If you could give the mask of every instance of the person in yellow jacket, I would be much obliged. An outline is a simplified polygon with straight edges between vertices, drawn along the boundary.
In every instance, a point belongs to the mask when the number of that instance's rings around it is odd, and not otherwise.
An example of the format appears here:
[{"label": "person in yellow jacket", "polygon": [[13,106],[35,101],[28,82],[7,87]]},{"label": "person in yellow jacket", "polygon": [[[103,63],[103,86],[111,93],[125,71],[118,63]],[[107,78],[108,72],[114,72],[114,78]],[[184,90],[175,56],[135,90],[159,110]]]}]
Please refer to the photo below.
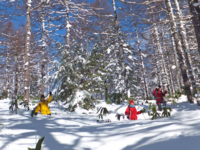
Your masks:
[{"label": "person in yellow jacket", "polygon": [[52,98],[52,94],[50,91],[49,95],[50,94],[48,99],[46,101],[44,95],[41,95],[41,102],[39,102],[35,110],[35,114],[36,116],[39,111],[40,111],[42,115],[51,115],[50,108],[49,110],[48,103],[50,103],[50,102]]}]

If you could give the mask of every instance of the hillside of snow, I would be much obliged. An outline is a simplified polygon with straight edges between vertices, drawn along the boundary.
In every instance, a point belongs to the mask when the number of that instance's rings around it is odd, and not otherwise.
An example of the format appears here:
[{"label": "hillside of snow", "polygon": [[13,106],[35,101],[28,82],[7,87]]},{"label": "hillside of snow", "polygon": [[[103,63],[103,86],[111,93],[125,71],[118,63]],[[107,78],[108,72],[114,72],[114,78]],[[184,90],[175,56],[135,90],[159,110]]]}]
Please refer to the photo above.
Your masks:
[{"label": "hillside of snow", "polygon": [[[19,113],[15,114],[8,111],[10,100],[8,99],[0,100],[0,125],[0,150],[27,150],[29,147],[34,149],[37,142],[41,137],[45,137],[44,141],[42,145],[42,150],[111,150],[186,150],[199,150],[200,134],[200,107],[195,104],[191,104],[186,101],[186,97],[182,96],[178,101],[178,105],[172,107],[171,102],[166,104],[172,108],[171,117],[167,118],[160,117],[155,120],[151,120],[147,113],[138,115],[138,120],[132,121],[126,119],[121,119],[120,121],[115,117],[116,113],[124,113],[127,106],[127,102],[118,105],[116,104],[107,104],[103,101],[99,101],[100,103],[96,105],[96,110],[84,111],[79,108],[76,112],[66,112],[62,103],[52,102],[50,104],[50,109],[52,113],[52,116],[44,116],[39,114],[35,117],[30,117],[31,110],[36,106],[37,102],[32,104],[30,111],[24,110],[23,108],[19,109]],[[97,123],[97,116],[96,112],[98,107],[106,107],[109,111],[111,113],[104,118],[112,120],[108,123]],[[148,104],[146,104],[141,99],[136,107],[140,111],[143,107],[148,108]]]}]

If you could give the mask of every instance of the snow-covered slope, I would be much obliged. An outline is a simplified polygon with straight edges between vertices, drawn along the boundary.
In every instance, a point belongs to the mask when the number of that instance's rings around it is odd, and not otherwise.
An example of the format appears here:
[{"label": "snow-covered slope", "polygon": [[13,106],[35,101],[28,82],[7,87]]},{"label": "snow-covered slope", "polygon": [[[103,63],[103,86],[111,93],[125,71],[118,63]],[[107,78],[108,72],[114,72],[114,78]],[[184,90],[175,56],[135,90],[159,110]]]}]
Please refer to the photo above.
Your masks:
[{"label": "snow-covered slope", "polygon": [[[115,113],[124,113],[128,103],[124,103],[120,105],[113,104],[109,105],[103,102],[99,103],[96,107],[107,107],[111,114],[106,117],[111,120],[111,123],[96,123],[97,117],[96,110],[85,112],[86,114],[80,111],[75,113],[71,113],[65,112],[63,108],[55,102],[50,103],[52,116],[43,116],[39,114],[38,116],[31,118],[30,113],[32,112],[20,109],[19,114],[10,114],[8,110],[9,104],[9,99],[0,100],[0,125],[0,137],[0,150],[26,150],[29,148],[27,147],[34,148],[38,139],[45,136],[45,138],[42,146],[42,150],[91,150],[89,149],[98,150],[173,150],[199,150],[200,134],[200,107],[195,104],[186,103],[186,99],[183,95],[179,101],[178,106],[174,106],[171,117],[167,118],[159,118],[151,121],[147,114],[138,115],[138,120],[134,121],[130,121],[126,119],[119,121],[115,118]],[[140,105],[136,107],[138,110],[142,109],[144,101],[140,101]],[[172,106],[169,102],[168,105]],[[147,107],[147,105],[143,107]]]}]

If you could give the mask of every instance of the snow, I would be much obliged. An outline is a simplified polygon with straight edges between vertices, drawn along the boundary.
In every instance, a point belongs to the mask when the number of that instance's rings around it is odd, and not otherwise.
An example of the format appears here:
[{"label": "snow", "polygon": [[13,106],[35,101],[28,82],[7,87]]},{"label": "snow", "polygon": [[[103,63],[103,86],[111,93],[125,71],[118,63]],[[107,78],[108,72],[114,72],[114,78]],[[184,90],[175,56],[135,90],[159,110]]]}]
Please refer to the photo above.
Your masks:
[{"label": "snow", "polygon": [[24,87],[25,90],[29,89],[29,87]]},{"label": "snow", "polygon": [[133,70],[128,66],[126,66],[126,70]]},{"label": "snow", "polygon": [[170,68],[175,69],[177,67],[174,65]]},{"label": "snow", "polygon": [[67,23],[66,28],[69,28],[73,26],[71,24],[68,24]]},{"label": "snow", "polygon": [[31,35],[31,32],[29,31],[26,33],[29,35]]},{"label": "snow", "polygon": [[27,6],[29,7],[33,6],[29,3],[27,3]]},{"label": "snow", "polygon": [[82,90],[76,90],[76,91],[73,98],[71,103],[72,105],[73,106],[79,102],[81,101],[82,102],[84,98],[89,97],[91,97],[90,93],[86,92],[88,91]]},{"label": "snow", "polygon": [[147,57],[147,54],[142,53],[143,58],[144,57]]},{"label": "snow", "polygon": [[200,5],[200,1],[199,3],[193,3],[194,8],[195,7],[198,7]]},{"label": "snow", "polygon": [[27,66],[29,63],[30,62],[27,62],[23,65]]},{"label": "snow", "polygon": [[42,47],[46,47],[47,46],[45,42],[43,42],[42,45]]},{"label": "snow", "polygon": [[99,70],[97,72],[102,75],[106,75],[107,74]]},{"label": "snow", "polygon": [[109,47],[107,50],[108,55],[109,54],[110,54],[111,49]]},{"label": "snow", "polygon": [[[195,150],[199,150],[200,128],[199,129],[200,119],[200,107],[195,104],[191,104],[186,101],[186,96],[182,96],[178,101],[178,105],[173,107],[169,101],[167,105],[172,107],[171,117],[167,118],[160,117],[155,120],[150,120],[149,116],[145,113],[138,116],[138,120],[132,121],[126,119],[118,121],[115,117],[116,113],[124,113],[127,106],[127,102],[120,104],[107,104],[102,100],[100,100],[96,107],[105,107],[109,110],[110,114],[105,117],[111,120],[111,123],[96,123],[96,110],[91,110],[84,114],[80,111],[71,113],[64,111],[63,107],[65,107],[61,101],[62,108],[58,107],[58,103],[54,101],[49,104],[53,116],[44,116],[40,114],[32,118],[30,115],[31,111],[24,110],[22,106],[20,106],[19,113],[15,114],[10,113],[8,109],[10,100],[8,99],[0,100],[0,125],[0,137],[0,150],[27,150],[28,147],[33,148],[40,137],[46,136],[42,145],[42,150],[54,150],[58,149],[62,150],[67,149],[81,150],[85,149],[100,150],[108,150],[112,149],[117,150],[161,150],[186,150],[190,149]],[[148,109],[148,105],[143,106],[144,101],[139,99],[139,105],[135,106],[138,111],[144,107]],[[83,91],[78,91],[75,100],[78,101],[86,94]],[[33,109],[39,100],[34,104],[30,102],[30,108]]]}]

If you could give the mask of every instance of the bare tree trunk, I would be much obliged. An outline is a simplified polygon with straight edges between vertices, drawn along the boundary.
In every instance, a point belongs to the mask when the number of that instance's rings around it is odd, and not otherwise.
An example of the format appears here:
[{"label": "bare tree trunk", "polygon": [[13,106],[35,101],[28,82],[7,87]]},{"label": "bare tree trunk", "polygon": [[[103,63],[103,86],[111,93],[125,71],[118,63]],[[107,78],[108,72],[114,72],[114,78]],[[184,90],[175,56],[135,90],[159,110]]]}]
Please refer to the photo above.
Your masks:
[{"label": "bare tree trunk", "polygon": [[105,99],[107,102],[108,98],[108,93],[107,84],[107,80],[105,80],[104,83],[105,95]]},{"label": "bare tree trunk", "polygon": [[[46,67],[47,65],[47,77],[49,77],[50,71],[49,72],[50,68],[49,66],[49,62],[48,60]],[[47,85],[47,93],[51,92],[50,91],[50,82],[49,84],[50,80]],[[49,55],[48,52],[47,55]],[[48,56],[47,56],[48,58],[50,57]]]},{"label": "bare tree trunk", "polygon": [[159,81],[163,83],[161,85],[165,87],[165,90],[167,90],[166,81],[165,76],[165,72],[163,59],[163,55],[161,46],[159,40],[158,32],[155,22],[153,26],[154,26],[155,37],[156,43],[156,44],[158,52],[157,58],[158,62],[158,67],[161,72],[161,78],[163,78]]},{"label": "bare tree trunk", "polygon": [[165,67],[164,56],[162,50],[161,44],[160,44],[158,31],[157,26],[155,22],[155,17],[153,13],[153,10],[151,9],[152,16],[153,22],[153,26],[155,37],[155,42],[157,43],[155,43],[157,47],[158,53],[158,58],[159,60],[157,61],[160,61],[159,64],[160,67],[159,68],[161,72],[162,78],[161,80],[162,84],[160,85],[164,86],[164,89],[167,90],[168,90],[167,81],[166,71]]},{"label": "bare tree trunk", "polygon": [[112,0],[112,2],[114,13],[115,30],[115,32],[118,37],[119,45],[120,61],[122,68],[122,69],[121,73],[124,79],[124,85],[125,83],[127,97],[129,97],[128,90],[129,92],[128,79],[126,71],[124,57],[123,44],[120,38],[120,31],[118,19],[116,8],[115,0]]},{"label": "bare tree trunk", "polygon": [[66,24],[66,37],[67,47],[66,45],[67,49],[67,52],[70,53],[70,26],[71,28],[69,17],[69,0],[65,0],[66,14],[66,22],[65,20]]},{"label": "bare tree trunk", "polygon": [[192,103],[194,102],[192,96],[192,94],[190,88],[190,84],[189,79],[187,75],[186,65],[185,67],[184,62],[182,54],[181,43],[179,39],[179,36],[177,32],[176,25],[173,13],[171,4],[170,0],[165,0],[166,5],[168,14],[170,18],[171,27],[175,41],[176,48],[179,62],[180,67],[184,83],[184,86],[186,91],[187,97],[189,102]]},{"label": "bare tree trunk", "polygon": [[15,99],[15,112],[17,115],[18,105],[18,96],[17,98],[18,90],[18,58],[17,51],[14,57],[15,63],[15,80],[14,85],[15,91],[14,89]]},{"label": "bare tree trunk", "polygon": [[196,82],[194,77],[194,73],[192,64],[189,52],[189,48],[186,35],[186,32],[183,21],[182,20],[182,13],[180,9],[179,4],[177,0],[173,0],[175,1],[175,5],[178,12],[177,14],[180,26],[180,35],[181,39],[182,47],[184,54],[185,58],[185,62],[188,69],[188,77],[189,75],[191,86],[192,84],[194,94],[198,93],[197,92],[196,86]]},{"label": "bare tree trunk", "polygon": [[178,58],[177,54],[176,47],[174,40],[173,34],[171,33],[173,33],[171,29],[170,28],[170,33],[171,37],[170,35],[172,44],[174,55],[175,64],[176,68],[176,73],[177,71],[176,77],[178,85],[179,92],[182,93],[182,89],[181,87],[182,83],[181,85],[182,78],[179,70],[180,70],[178,63],[177,57]]},{"label": "bare tree trunk", "polygon": [[[156,69],[157,81],[157,85],[161,85],[162,87],[161,77],[160,76],[159,63],[158,59],[157,59],[159,55],[156,54],[156,51],[154,47],[154,57]],[[156,45],[154,42],[153,40],[153,45]]]},{"label": "bare tree trunk", "polygon": [[165,61],[166,65],[165,63],[166,67],[167,82],[168,86],[169,92],[169,94],[172,93],[174,94],[175,92],[174,84],[172,76],[172,72],[170,63],[169,58],[169,54],[167,50],[166,49],[165,36],[164,38],[165,32],[164,34],[163,24],[161,28],[161,36],[163,44],[163,47],[166,59]]},{"label": "bare tree trunk", "polygon": [[174,94],[175,92],[175,86],[172,74],[172,67],[171,69],[172,65],[171,67],[169,56],[166,49],[165,41],[163,40],[165,40],[164,37],[165,33],[164,32],[163,25],[162,28],[162,36],[161,34],[162,38],[164,47],[166,55],[167,62],[168,66],[168,68],[167,68],[169,73],[168,74],[169,78],[168,76],[169,80],[169,82],[168,80],[170,88],[172,93]]},{"label": "bare tree trunk", "polygon": [[146,80],[145,69],[144,64],[143,57],[140,45],[139,35],[138,34],[136,22],[134,17],[133,19],[134,25],[136,36],[136,42],[140,57],[141,71],[142,77],[144,84],[144,97],[146,101],[149,96],[148,93]]},{"label": "bare tree trunk", "polygon": [[26,19],[26,37],[25,42],[26,40],[25,47],[25,61],[24,68],[25,66],[24,71],[25,71],[24,74],[24,100],[28,102],[29,103],[30,86],[30,46],[31,42],[30,44],[31,34],[31,12],[30,14],[31,9],[31,5],[32,1],[30,0],[28,0],[26,6],[27,4]]},{"label": "bare tree trunk", "polygon": [[[168,63],[164,60],[163,60],[165,64],[165,69],[167,78],[167,82],[169,94],[172,93],[174,93],[173,89],[172,85],[173,87],[173,83],[171,81],[172,77],[171,79],[170,72],[169,63]],[[161,36],[163,44],[164,53],[166,54],[165,56],[168,61],[168,55],[166,53],[167,53],[165,41],[164,35],[165,35],[163,28],[163,25],[161,25]],[[161,22],[161,19],[160,20]]]},{"label": "bare tree trunk", "polygon": [[45,38],[45,13],[44,15],[45,11],[44,13],[44,8],[42,8],[42,66],[41,71],[42,79],[41,90],[41,94],[44,94],[45,92],[45,80],[44,82],[45,74],[45,49],[46,45]]},{"label": "bare tree trunk", "polygon": [[169,69],[168,68],[169,72],[170,82],[172,93],[174,94],[175,93],[175,89],[172,75],[172,69],[170,64],[169,63],[170,61],[168,55],[167,58],[169,66],[168,65]]},{"label": "bare tree trunk", "polygon": [[[192,20],[194,27],[197,41],[198,47],[198,51],[200,56],[200,8],[198,3],[200,2],[197,0],[188,0],[189,7],[191,15],[192,14],[193,15]],[[194,5],[197,4],[197,6]]]},{"label": "bare tree trunk", "polygon": [[[199,0],[188,0],[188,2],[191,15],[192,13],[192,18],[191,16],[193,24],[196,37],[198,48],[198,52],[200,56],[200,9]],[[198,70],[197,68],[198,75],[196,79],[198,82],[198,80],[200,77],[199,70],[200,66],[198,64]]]},{"label": "bare tree trunk", "polygon": [[87,52],[86,53],[88,57],[89,55],[89,42],[88,35],[86,35],[87,48]]},{"label": "bare tree trunk", "polygon": [[6,52],[6,71],[5,84],[5,89],[4,89],[7,93],[8,91],[8,70],[9,68],[8,67],[9,63],[8,65],[9,61],[9,51],[7,47]]}]

